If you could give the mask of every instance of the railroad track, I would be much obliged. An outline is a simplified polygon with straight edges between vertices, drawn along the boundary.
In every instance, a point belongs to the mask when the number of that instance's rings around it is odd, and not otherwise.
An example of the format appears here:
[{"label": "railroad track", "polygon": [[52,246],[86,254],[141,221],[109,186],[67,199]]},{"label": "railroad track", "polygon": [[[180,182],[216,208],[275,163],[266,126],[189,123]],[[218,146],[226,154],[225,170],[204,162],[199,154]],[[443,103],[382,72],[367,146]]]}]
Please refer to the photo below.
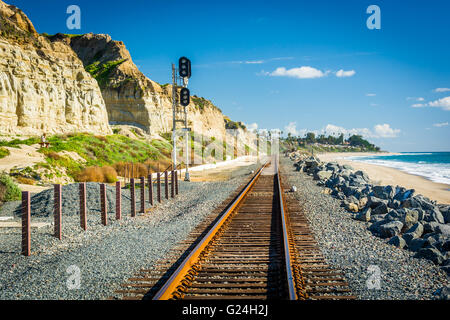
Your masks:
[{"label": "railroad track", "polygon": [[122,285],[122,289],[115,292],[123,299],[151,299],[155,300],[184,299],[286,299],[294,300],[315,299],[354,299],[342,273],[329,267],[326,263],[309,229],[307,220],[296,200],[283,190],[282,180],[276,166],[271,164],[262,167],[241,191],[234,194],[218,208],[218,216],[207,219],[193,231],[188,239],[180,244],[168,258],[159,262],[155,268],[141,271],[127,283]]}]

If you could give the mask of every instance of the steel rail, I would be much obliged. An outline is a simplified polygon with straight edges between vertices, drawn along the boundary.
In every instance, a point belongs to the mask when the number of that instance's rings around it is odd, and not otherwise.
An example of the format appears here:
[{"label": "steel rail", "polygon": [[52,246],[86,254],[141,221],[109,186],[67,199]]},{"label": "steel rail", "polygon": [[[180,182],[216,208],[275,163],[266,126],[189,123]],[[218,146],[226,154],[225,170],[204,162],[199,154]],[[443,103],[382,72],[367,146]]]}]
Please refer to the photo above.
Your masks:
[{"label": "steel rail", "polygon": [[152,300],[167,300],[171,298],[178,287],[193,265],[194,266],[197,262],[203,250],[210,242],[237,206],[249,191],[261,174],[262,170],[266,167],[267,163],[261,167],[238,197],[231,205],[222,216],[214,225],[211,229],[184,260],[167,281],[154,296]]},{"label": "steel rail", "polygon": [[284,247],[285,263],[287,282],[288,291],[290,300],[296,300],[298,299],[296,291],[296,288],[294,276],[294,272],[292,266],[292,261],[291,256],[289,239],[287,225],[286,212],[285,212],[283,195],[278,167],[277,168],[277,179],[279,195],[280,207],[280,212],[282,224],[283,242]]}]

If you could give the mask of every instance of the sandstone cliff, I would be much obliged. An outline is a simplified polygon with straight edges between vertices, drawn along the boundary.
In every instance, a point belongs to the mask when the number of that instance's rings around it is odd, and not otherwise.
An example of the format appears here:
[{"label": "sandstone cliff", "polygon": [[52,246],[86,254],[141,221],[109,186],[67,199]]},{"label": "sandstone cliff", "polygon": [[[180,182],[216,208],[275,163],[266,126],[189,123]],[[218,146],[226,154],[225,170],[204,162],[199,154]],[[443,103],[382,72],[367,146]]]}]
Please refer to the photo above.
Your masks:
[{"label": "sandstone cliff", "polygon": [[[108,35],[90,33],[80,36],[70,37],[59,34],[50,38],[54,43],[63,42],[69,44],[83,62],[86,69],[98,80],[108,112],[110,124],[124,124],[137,126],[152,134],[157,134],[170,131],[172,127],[172,85],[161,86],[148,78],[137,68],[123,42],[114,40]],[[225,125],[223,113],[208,100],[193,96],[188,107],[188,118],[189,126],[207,136],[222,137],[225,133]],[[172,75],[168,65],[168,79]]]},{"label": "sandstone cliff", "polygon": [[0,1],[0,134],[20,134],[24,135],[39,134],[43,132],[54,133],[81,131],[103,134],[111,133],[108,120],[105,104],[96,80],[85,70],[82,62],[69,46],[63,42],[52,42],[37,33],[32,23],[20,9]]}]

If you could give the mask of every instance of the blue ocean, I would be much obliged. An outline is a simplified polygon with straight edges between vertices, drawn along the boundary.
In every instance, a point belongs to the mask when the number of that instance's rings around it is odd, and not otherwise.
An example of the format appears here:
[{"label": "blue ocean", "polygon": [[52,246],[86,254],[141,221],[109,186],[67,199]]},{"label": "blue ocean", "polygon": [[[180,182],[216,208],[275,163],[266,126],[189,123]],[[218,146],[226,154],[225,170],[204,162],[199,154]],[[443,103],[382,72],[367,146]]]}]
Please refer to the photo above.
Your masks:
[{"label": "blue ocean", "polygon": [[421,176],[438,183],[450,184],[450,152],[405,152],[400,154],[373,156],[361,156],[348,158],[352,160],[390,167],[404,171],[408,173]]}]

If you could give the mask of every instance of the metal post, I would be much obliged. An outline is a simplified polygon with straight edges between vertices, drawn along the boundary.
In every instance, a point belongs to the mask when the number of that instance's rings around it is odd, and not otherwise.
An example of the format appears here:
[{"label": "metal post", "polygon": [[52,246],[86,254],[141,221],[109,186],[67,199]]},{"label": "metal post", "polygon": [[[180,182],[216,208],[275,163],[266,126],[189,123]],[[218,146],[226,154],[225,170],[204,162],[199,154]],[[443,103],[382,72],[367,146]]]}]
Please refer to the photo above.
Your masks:
[{"label": "metal post", "polygon": [[116,220],[120,220],[121,218],[121,183],[122,182],[118,181],[116,183]]},{"label": "metal post", "polygon": [[87,229],[87,217],[86,190],[86,182],[84,182],[79,184],[80,212],[80,224],[82,229],[86,231]]},{"label": "metal post", "polygon": [[130,188],[131,206],[131,217],[135,217],[136,213],[135,190],[135,182],[134,178],[131,178],[130,181]]},{"label": "metal post", "polygon": [[106,226],[107,224],[107,205],[106,192],[106,188],[105,184],[101,184],[100,187],[100,191],[101,209],[101,216],[102,224]]},{"label": "metal post", "polygon": [[151,206],[153,206],[153,188],[152,177],[152,173],[150,172],[148,176],[148,180],[149,194],[149,201]]},{"label": "metal post", "polygon": [[178,194],[178,172],[179,171],[175,170],[175,192],[177,196]]},{"label": "metal post", "polygon": [[55,184],[54,187],[54,236],[60,240],[62,239],[61,229],[62,209],[62,189],[61,184]]},{"label": "metal post", "polygon": [[171,198],[174,198],[175,192],[175,170],[172,170],[171,173]]},{"label": "metal post", "polygon": [[176,155],[177,157],[176,144],[175,134],[176,128],[176,117],[177,99],[176,94],[177,96],[177,90],[176,71],[175,66],[176,65],[172,64],[172,79],[173,83],[172,90],[172,98],[173,118],[173,125],[172,138],[173,142],[172,159],[173,167],[176,167]]},{"label": "metal post", "polygon": [[161,202],[161,180],[160,173],[158,170],[157,175],[157,200],[160,204]]},{"label": "metal post", "polygon": [[31,252],[30,251],[30,238],[31,228],[30,223],[31,225],[30,204],[30,192],[26,191],[23,191],[22,194],[22,254],[26,256],[30,256]]},{"label": "metal post", "polygon": [[141,190],[140,191],[141,199],[141,204],[140,211],[141,213],[145,213],[145,177],[140,177],[140,186]]},{"label": "metal post", "polygon": [[168,174],[167,169],[164,173],[165,184],[164,188],[165,186],[165,198],[167,199],[169,198],[168,193]]}]

